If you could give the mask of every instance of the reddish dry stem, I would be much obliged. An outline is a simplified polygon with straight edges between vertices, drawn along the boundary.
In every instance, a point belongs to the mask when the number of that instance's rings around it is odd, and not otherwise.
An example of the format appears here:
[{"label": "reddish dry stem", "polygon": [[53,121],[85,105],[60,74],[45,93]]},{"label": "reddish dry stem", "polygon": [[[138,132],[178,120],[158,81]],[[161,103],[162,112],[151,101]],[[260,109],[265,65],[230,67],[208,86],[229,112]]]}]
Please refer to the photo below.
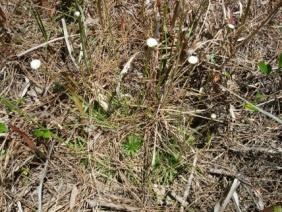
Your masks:
[{"label": "reddish dry stem", "polygon": [[19,134],[24,140],[27,144],[29,148],[36,152],[40,157],[45,157],[43,153],[39,150],[36,147],[34,143],[31,139],[26,133],[22,131],[17,127],[13,125],[10,123],[8,123],[9,128],[13,131]]}]

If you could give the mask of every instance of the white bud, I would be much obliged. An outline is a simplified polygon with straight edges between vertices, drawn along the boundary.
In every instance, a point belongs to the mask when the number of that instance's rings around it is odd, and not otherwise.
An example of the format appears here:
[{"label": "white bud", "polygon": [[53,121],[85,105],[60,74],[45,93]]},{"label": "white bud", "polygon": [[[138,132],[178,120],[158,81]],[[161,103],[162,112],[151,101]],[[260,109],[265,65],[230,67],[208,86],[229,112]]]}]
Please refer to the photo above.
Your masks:
[{"label": "white bud", "polygon": [[199,94],[204,94],[205,92],[204,93],[204,88],[202,86],[199,91]]},{"label": "white bud", "polygon": [[30,64],[31,68],[34,69],[38,69],[41,65],[41,61],[37,59],[35,59],[31,61]]},{"label": "white bud", "polygon": [[227,26],[231,29],[235,29],[235,26],[232,24],[228,24]]},{"label": "white bud", "polygon": [[211,119],[216,119],[217,117],[215,113],[212,113],[211,115]]},{"label": "white bud", "polygon": [[235,120],[236,119],[235,112],[235,107],[232,105],[230,105],[230,110],[229,108],[230,115],[232,118],[232,120]]},{"label": "white bud", "polygon": [[188,62],[191,64],[195,64],[199,61],[198,57],[194,56],[189,56],[188,58]]},{"label": "white bud", "polygon": [[241,37],[236,40],[239,42],[240,42],[246,39],[244,38],[246,37]]},{"label": "white bud", "polygon": [[146,43],[147,43],[148,46],[152,48],[153,47],[157,46],[158,45],[158,41],[154,38],[148,38]]},{"label": "white bud", "polygon": [[79,17],[80,16],[80,12],[79,11],[75,11],[74,14],[75,17]]}]

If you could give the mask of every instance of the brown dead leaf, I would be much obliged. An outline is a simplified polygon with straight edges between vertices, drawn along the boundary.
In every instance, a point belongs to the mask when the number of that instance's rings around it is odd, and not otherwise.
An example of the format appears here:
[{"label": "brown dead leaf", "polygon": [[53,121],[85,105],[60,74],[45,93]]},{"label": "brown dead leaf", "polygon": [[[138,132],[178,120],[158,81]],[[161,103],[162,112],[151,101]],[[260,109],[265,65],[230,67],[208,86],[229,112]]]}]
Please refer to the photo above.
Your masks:
[{"label": "brown dead leaf", "polygon": [[53,17],[54,16],[58,7],[60,3],[60,1],[58,1],[54,3],[52,9],[51,7],[50,16]]},{"label": "brown dead leaf", "polygon": [[215,84],[220,82],[220,74],[218,72],[214,72],[213,77],[213,83]]},{"label": "brown dead leaf", "polygon": [[74,185],[71,193],[70,200],[70,211],[72,211],[73,207],[74,209],[76,197],[78,194],[78,190],[76,185]]},{"label": "brown dead leaf", "polygon": [[216,72],[213,73],[212,85],[215,92],[218,93],[220,92],[219,84],[220,82],[220,73]]},{"label": "brown dead leaf", "polygon": [[7,124],[11,130],[19,134],[24,140],[27,144],[30,149],[31,149],[43,159],[47,158],[46,157],[41,151],[37,149],[34,143],[31,139],[26,133],[22,131],[17,127],[13,125],[10,123]]},{"label": "brown dead leaf", "polygon": [[56,6],[53,6],[50,12],[50,17],[53,17],[56,11]]}]

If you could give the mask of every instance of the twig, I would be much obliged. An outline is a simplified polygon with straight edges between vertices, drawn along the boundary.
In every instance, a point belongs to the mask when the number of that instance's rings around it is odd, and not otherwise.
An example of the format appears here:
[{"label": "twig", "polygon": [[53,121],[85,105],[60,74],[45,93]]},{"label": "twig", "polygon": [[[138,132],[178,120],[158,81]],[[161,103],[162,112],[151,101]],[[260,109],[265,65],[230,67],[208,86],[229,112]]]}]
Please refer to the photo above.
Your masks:
[{"label": "twig", "polygon": [[[46,47],[47,46],[51,43],[61,40],[65,39],[65,37],[59,37],[41,44],[31,48],[27,50],[16,55],[18,58],[23,56],[29,53],[42,47]],[[75,35],[68,36],[71,37],[75,37],[79,35],[77,34]]]},{"label": "twig", "polygon": [[158,125],[156,124],[154,136],[154,140],[153,153],[151,165],[151,169],[153,170],[155,163],[156,159],[156,155],[157,141],[157,137]]},{"label": "twig", "polygon": [[255,105],[254,105],[245,99],[228,89],[221,85],[218,86],[222,87],[222,89],[226,90],[233,95],[240,99],[248,104],[249,104],[259,111],[260,112],[276,121],[281,124],[282,124],[282,120],[279,118],[264,110]]},{"label": "twig", "polygon": [[183,115],[187,114],[191,116],[197,117],[208,120],[211,120],[215,122],[224,123],[221,121],[216,119],[212,119],[204,116],[198,115],[196,114],[199,113],[207,111],[205,110],[196,110],[186,111],[182,111],[173,109],[169,109],[169,108],[167,109],[160,109],[160,111],[165,111],[170,112],[174,114],[177,112],[177,113],[181,113]]},{"label": "twig", "polygon": [[207,170],[207,172],[212,174],[223,175],[235,178],[239,180],[241,182],[245,184],[250,186],[251,185],[250,181],[251,182],[247,177],[239,173],[236,174],[231,172],[226,171],[222,169],[215,169],[211,168]]},{"label": "twig", "polygon": [[227,195],[224,195],[221,200],[218,201],[214,208],[214,212],[221,212],[225,211],[226,206],[230,200],[236,190],[240,184],[240,181],[239,180],[235,178],[231,187]]},{"label": "twig", "polygon": [[226,176],[235,177],[235,173],[233,173],[226,171],[222,169],[215,169],[211,168],[206,171],[212,174],[225,175]]},{"label": "twig", "polygon": [[281,148],[277,148],[275,149],[271,148],[255,147],[249,147],[243,146],[240,146],[236,147],[232,147],[229,149],[235,152],[247,152],[251,151],[267,153],[272,154],[280,154],[282,153],[282,149]]},{"label": "twig", "polygon": [[89,205],[92,208],[97,207],[97,206],[109,208],[114,210],[131,211],[138,211],[142,210],[140,208],[124,205],[114,203],[103,200],[86,200],[86,201]]},{"label": "twig", "polygon": [[170,191],[169,194],[170,196],[174,198],[174,199],[180,203],[182,203],[180,204],[184,207],[187,207],[188,205],[188,203],[184,200],[186,199],[184,199],[180,196],[177,195],[174,191]]},{"label": "twig", "polygon": [[186,201],[186,200],[189,195],[192,182],[193,176],[195,171],[195,167],[198,159],[198,152],[196,152],[195,155],[193,162],[193,166],[188,180],[188,183],[185,189],[183,197],[183,202],[180,204],[182,205],[180,211],[184,211],[184,209],[183,205]]},{"label": "twig", "polygon": [[17,201],[18,211],[20,212],[24,212],[22,206],[21,207],[21,202],[19,201]]},{"label": "twig", "polygon": [[67,30],[66,23],[64,18],[61,19],[63,28],[64,36],[66,44],[69,54],[69,55],[77,70],[79,70],[79,67],[76,62],[73,56],[72,57],[72,52],[70,44],[68,38],[69,36]]},{"label": "twig", "polygon": [[[45,210],[47,211],[50,211],[52,207],[56,204],[57,204],[57,202],[64,198],[65,198],[65,196],[69,194],[69,192],[70,194],[73,188],[71,188],[57,198],[55,203],[50,203],[49,207]],[[67,202],[66,206],[68,204]]]},{"label": "twig", "polygon": [[281,96],[279,96],[273,99],[271,99],[265,102],[259,104],[256,106],[262,106],[271,102],[275,101],[276,99],[276,101],[282,98],[282,94]]},{"label": "twig", "polygon": [[48,158],[46,160],[44,168],[42,174],[40,183],[38,187],[38,211],[41,212],[42,212],[42,196],[43,182],[45,177],[46,177],[48,166],[48,161],[50,158],[50,156],[52,152],[54,146],[54,142],[53,142],[50,149],[48,156]]}]

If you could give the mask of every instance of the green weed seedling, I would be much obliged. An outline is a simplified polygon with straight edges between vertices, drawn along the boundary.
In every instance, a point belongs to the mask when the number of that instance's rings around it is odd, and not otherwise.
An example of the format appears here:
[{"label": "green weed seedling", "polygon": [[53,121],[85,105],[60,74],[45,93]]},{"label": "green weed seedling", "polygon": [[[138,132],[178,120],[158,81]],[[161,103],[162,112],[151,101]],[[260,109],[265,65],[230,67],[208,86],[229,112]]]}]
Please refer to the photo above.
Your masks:
[{"label": "green weed seedling", "polygon": [[29,168],[21,167],[20,169],[22,174],[25,176],[28,176],[29,174]]},{"label": "green weed seedling", "polygon": [[143,143],[141,138],[137,135],[129,135],[126,139],[126,140],[123,145],[123,150],[125,154],[133,156],[141,149],[142,145],[142,143]]},{"label": "green weed seedling", "polygon": [[80,150],[84,148],[86,146],[86,142],[84,138],[80,136],[77,136],[75,140],[71,141],[68,145],[72,148],[76,150]]},{"label": "green weed seedling", "polygon": [[52,137],[52,133],[49,129],[45,128],[42,128],[35,130],[34,133],[35,136],[41,138],[48,139]]},{"label": "green weed seedling", "polygon": [[170,183],[180,174],[183,167],[181,167],[181,158],[176,154],[172,152],[168,152],[158,151],[156,155],[156,163],[155,163],[153,171],[155,175],[161,178],[161,180],[164,184],[168,184]]},{"label": "green weed seedling", "polygon": [[272,68],[270,64],[266,64],[264,61],[260,61],[258,64],[258,66],[260,70],[263,74],[268,75],[272,72]]},{"label": "green weed seedling", "polygon": [[153,178],[160,182],[161,183],[167,185],[171,183],[182,174],[185,170],[189,169],[189,164],[187,163],[183,163],[183,161],[181,157],[182,153],[180,152],[183,150],[175,141],[171,139],[167,140],[163,139],[163,145],[161,149],[157,150],[156,155],[155,165],[153,167]]},{"label": "green weed seedling", "polygon": [[0,133],[6,133],[8,130],[7,126],[3,123],[0,123]]},{"label": "green weed seedling", "polygon": [[29,168],[21,167],[20,170],[21,174],[23,177],[21,180],[22,184],[27,186],[28,185],[30,184],[30,180],[28,176],[29,176],[30,170]]},{"label": "green weed seedling", "polygon": [[80,163],[81,163],[81,165],[85,168],[87,168],[89,164],[89,159],[87,158],[83,158],[85,159],[82,159]]},{"label": "green weed seedling", "polygon": [[93,160],[95,164],[95,168],[97,172],[98,173],[107,181],[111,181],[117,173],[117,169],[113,167],[112,167],[110,158],[107,156],[102,156],[101,158],[97,158],[94,160]]}]

